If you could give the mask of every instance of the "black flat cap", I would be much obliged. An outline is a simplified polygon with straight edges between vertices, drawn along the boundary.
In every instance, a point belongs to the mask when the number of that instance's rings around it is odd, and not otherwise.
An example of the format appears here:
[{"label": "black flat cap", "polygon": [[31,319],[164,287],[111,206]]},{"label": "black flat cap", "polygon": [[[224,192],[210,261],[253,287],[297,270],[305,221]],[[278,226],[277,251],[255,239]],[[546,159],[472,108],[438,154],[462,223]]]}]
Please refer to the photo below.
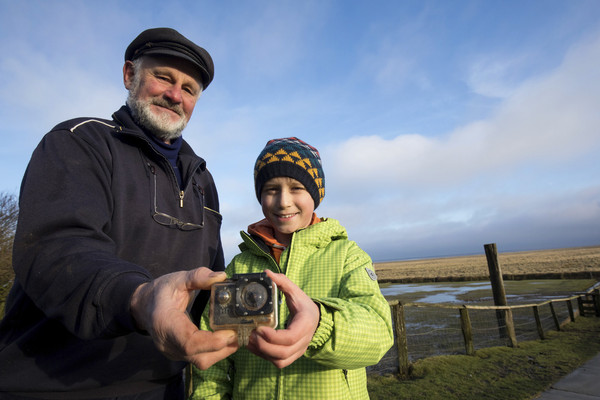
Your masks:
[{"label": "black flat cap", "polygon": [[208,52],[185,37],[175,30],[170,28],[154,28],[146,30],[141,33],[130,43],[125,52],[125,61],[132,61],[143,55],[165,55],[177,57],[185,59],[197,66],[200,73],[204,89],[206,89],[214,77],[214,66],[212,58]]}]

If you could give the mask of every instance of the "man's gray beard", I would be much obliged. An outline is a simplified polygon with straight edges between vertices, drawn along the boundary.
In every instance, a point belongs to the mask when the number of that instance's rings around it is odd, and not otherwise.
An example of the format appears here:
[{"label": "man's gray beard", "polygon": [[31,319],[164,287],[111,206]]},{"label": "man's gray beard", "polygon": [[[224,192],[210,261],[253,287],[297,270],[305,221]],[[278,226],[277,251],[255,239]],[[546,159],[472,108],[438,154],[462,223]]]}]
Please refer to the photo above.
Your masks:
[{"label": "man's gray beard", "polygon": [[[147,100],[140,100],[137,95],[139,87],[139,82],[134,82],[132,89],[129,92],[127,103],[131,111],[135,122],[158,138],[164,141],[171,141],[181,136],[183,130],[187,124],[180,107],[174,106],[168,103],[168,101],[160,98],[151,98]],[[178,122],[172,122],[169,115],[166,113],[155,114],[150,110],[152,103],[175,110],[182,117]]]}]

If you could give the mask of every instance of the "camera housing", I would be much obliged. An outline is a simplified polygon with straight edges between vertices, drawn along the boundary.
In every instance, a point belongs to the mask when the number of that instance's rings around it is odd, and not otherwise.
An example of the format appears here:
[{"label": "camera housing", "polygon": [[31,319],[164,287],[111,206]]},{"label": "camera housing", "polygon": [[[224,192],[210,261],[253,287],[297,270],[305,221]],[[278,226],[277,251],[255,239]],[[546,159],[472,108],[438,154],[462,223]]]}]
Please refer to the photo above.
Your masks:
[{"label": "camera housing", "polygon": [[268,326],[276,329],[278,316],[277,285],[263,272],[260,273],[234,274],[232,278],[225,281],[213,284],[211,289],[210,306],[210,327],[214,330],[220,330],[229,329],[238,331],[238,336],[241,344],[247,344],[247,340],[251,331],[259,326]]}]

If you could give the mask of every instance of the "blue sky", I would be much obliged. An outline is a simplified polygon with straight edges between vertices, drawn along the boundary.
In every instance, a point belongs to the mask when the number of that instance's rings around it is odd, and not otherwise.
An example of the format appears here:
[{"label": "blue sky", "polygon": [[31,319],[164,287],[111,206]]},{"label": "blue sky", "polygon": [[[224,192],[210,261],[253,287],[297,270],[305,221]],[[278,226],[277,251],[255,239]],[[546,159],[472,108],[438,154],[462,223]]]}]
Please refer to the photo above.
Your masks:
[{"label": "blue sky", "polygon": [[0,135],[4,143],[0,149],[1,191],[17,194],[28,159],[42,136],[59,121],[78,116],[109,117],[127,98],[122,79],[123,52],[131,40],[146,27],[171,26],[209,50],[215,62],[215,78],[198,103],[184,137],[206,161],[220,191],[226,259],[236,254],[240,229],[263,217],[253,191],[252,170],[256,156],[270,138],[296,136],[320,149],[326,177],[326,195],[317,215],[339,219],[350,234],[377,261],[482,252],[485,243],[497,243],[500,252],[600,244],[600,1],[594,0],[468,1],[368,1],[346,0],[294,1],[31,1],[0,0]]}]

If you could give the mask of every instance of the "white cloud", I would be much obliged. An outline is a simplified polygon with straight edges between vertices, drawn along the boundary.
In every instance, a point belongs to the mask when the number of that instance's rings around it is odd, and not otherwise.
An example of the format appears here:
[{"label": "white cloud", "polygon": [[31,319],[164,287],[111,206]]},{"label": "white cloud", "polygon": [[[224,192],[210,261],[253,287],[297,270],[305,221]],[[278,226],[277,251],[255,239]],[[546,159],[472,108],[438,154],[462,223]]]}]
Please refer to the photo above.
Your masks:
[{"label": "white cloud", "polygon": [[409,185],[417,187],[436,185],[454,185],[493,171],[513,171],[520,166],[532,162],[546,164],[559,164],[589,152],[600,145],[600,136],[598,132],[600,117],[597,107],[600,102],[600,37],[590,42],[579,46],[568,54],[561,66],[545,76],[531,79],[515,89],[513,94],[506,99],[489,119],[471,123],[439,137],[427,137],[417,134],[403,134],[390,139],[385,139],[376,135],[355,137],[327,148],[327,158],[328,171],[333,180],[350,181],[365,181],[368,186],[393,185]]},{"label": "white cloud", "polygon": [[515,76],[522,68],[526,58],[522,56],[519,57],[509,56],[505,54],[483,55],[477,60],[472,62],[469,68],[467,80],[470,90],[477,94],[484,96],[498,98],[506,98],[513,94],[522,78]]},{"label": "white cloud", "polygon": [[[593,159],[600,150],[600,114],[596,111],[600,100],[600,36],[572,48],[560,66],[543,76],[533,78],[514,88],[490,118],[465,125],[439,137],[427,137],[417,134],[402,134],[388,140],[376,135],[355,137],[328,147],[324,152],[329,203],[323,208],[346,223],[356,240],[383,258],[401,252],[393,242],[405,244],[404,254],[424,252],[423,242],[432,241],[439,254],[471,246],[475,252],[486,241],[501,241],[513,249],[526,242],[531,246],[576,245],[577,241],[588,244],[600,243],[600,212],[597,186],[589,187],[577,178],[588,174],[579,170],[578,161]],[[569,176],[577,189],[573,192],[560,184],[544,186],[543,181],[564,179],[563,175]],[[580,225],[581,232],[571,232]]]}]

